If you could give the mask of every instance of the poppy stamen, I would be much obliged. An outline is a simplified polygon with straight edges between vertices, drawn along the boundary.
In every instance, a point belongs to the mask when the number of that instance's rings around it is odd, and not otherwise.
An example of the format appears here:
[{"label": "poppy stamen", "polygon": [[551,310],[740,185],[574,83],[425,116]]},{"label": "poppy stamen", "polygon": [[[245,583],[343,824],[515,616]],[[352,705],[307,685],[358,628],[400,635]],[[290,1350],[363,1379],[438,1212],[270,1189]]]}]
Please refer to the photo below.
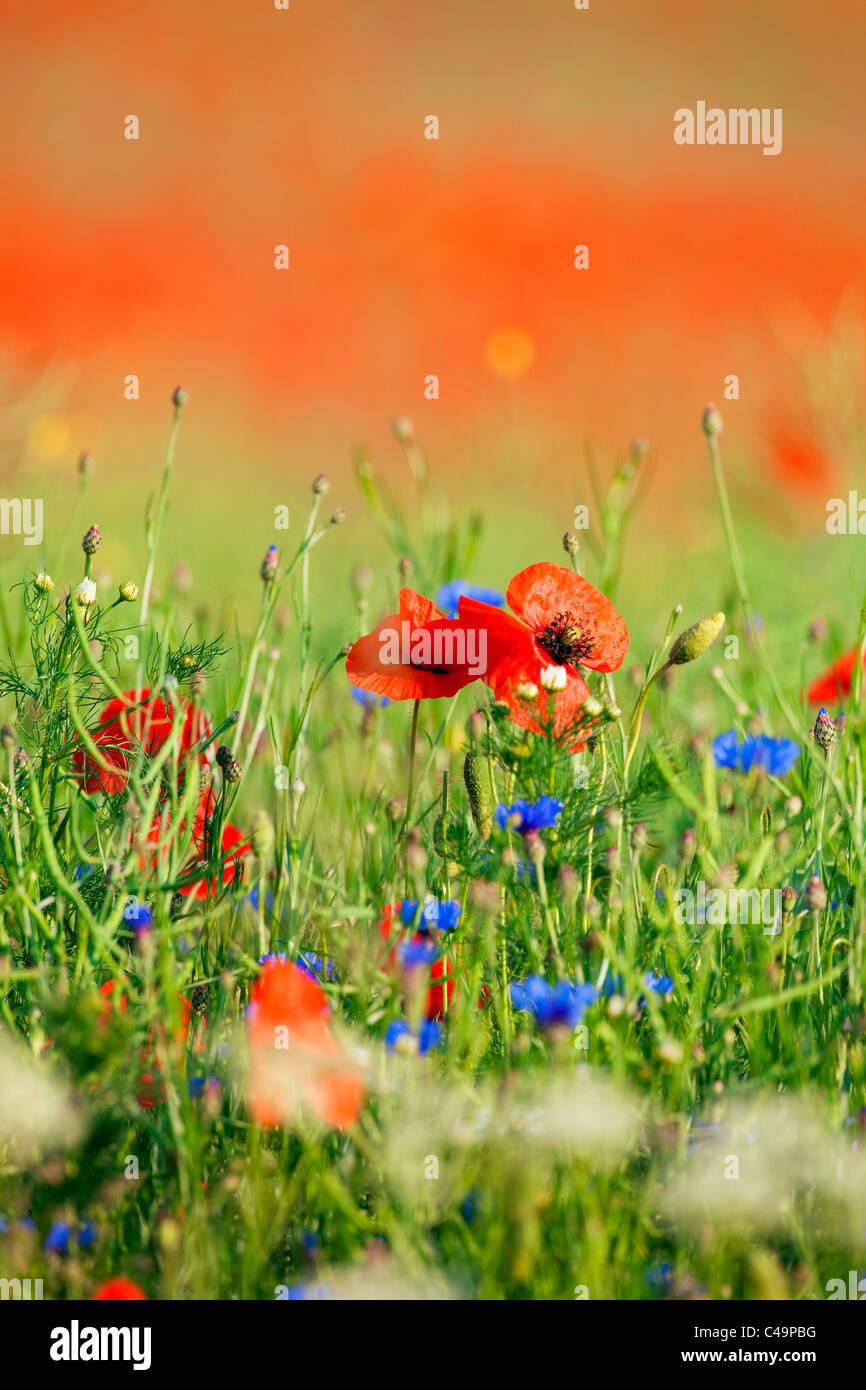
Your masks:
[{"label": "poppy stamen", "polygon": [[538,643],[556,664],[561,665],[570,664],[574,665],[585,659],[592,651],[593,642],[583,634],[570,611],[561,611],[535,635]]}]

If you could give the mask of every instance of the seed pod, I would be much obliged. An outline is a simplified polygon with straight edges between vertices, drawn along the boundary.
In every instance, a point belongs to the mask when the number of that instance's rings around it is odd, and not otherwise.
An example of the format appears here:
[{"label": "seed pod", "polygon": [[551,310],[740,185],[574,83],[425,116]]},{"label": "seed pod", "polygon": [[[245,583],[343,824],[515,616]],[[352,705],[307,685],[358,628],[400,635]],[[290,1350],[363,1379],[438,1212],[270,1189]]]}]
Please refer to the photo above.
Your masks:
[{"label": "seed pod", "polygon": [[480,774],[478,756],[470,749],[465,756],[463,774],[473,820],[480,835],[485,840],[489,838],[492,830],[492,808],[488,791]]}]

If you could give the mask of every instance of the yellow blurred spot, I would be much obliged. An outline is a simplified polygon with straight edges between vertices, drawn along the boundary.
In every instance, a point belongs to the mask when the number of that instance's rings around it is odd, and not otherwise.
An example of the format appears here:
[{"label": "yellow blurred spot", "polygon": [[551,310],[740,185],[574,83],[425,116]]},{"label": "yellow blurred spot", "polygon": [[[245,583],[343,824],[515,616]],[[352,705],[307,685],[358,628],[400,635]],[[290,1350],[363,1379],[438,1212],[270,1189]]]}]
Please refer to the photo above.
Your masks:
[{"label": "yellow blurred spot", "polygon": [[498,375],[511,379],[519,378],[530,368],[535,358],[535,344],[531,336],[523,329],[513,326],[507,326],[494,331],[487,339],[484,350],[486,362]]},{"label": "yellow blurred spot", "polygon": [[28,450],[42,462],[53,462],[63,455],[71,446],[72,434],[68,419],[56,413],[48,413],[38,418],[31,427],[27,436]]}]

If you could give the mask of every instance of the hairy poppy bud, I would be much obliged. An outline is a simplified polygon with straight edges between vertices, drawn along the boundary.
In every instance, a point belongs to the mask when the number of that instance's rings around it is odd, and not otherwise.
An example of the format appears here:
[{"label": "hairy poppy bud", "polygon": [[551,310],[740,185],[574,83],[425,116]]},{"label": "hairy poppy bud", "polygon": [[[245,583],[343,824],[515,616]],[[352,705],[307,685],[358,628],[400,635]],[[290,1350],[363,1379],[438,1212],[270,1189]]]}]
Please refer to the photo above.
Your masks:
[{"label": "hairy poppy bud", "polygon": [[716,406],[712,403],[708,403],[704,410],[702,417],[701,426],[704,433],[708,436],[715,436],[721,433],[723,429],[723,420]]},{"label": "hairy poppy bud", "polygon": [[576,556],[579,550],[579,540],[575,533],[571,531],[567,531],[563,537],[563,548],[568,555],[573,558]]},{"label": "hairy poppy bud", "polygon": [[414,571],[414,563],[411,557],[407,555],[403,555],[398,562],[398,573],[401,578],[405,579],[411,577]]},{"label": "hairy poppy bud", "polygon": [[483,839],[488,839],[492,829],[492,808],[490,798],[479,771],[479,762],[475,753],[471,750],[466,753],[464,764],[464,780],[474,823]]},{"label": "hairy poppy bud", "polygon": [[138,587],[133,581],[128,581],[119,587],[119,592],[120,598],[128,602],[133,602],[137,600],[139,593]]},{"label": "hairy poppy bud", "polygon": [[326,474],[322,473],[313,478],[312,486],[312,491],[315,496],[321,496],[326,494],[330,488],[330,483]]},{"label": "hairy poppy bud", "polygon": [[668,661],[669,665],[685,664],[698,658],[712,646],[719,636],[726,621],[724,613],[718,612],[698,621],[678,636],[672,645]]},{"label": "hairy poppy bud", "polygon": [[102,544],[102,539],[99,526],[94,524],[88,530],[85,534],[82,540],[82,549],[86,555],[92,555],[100,549]]}]

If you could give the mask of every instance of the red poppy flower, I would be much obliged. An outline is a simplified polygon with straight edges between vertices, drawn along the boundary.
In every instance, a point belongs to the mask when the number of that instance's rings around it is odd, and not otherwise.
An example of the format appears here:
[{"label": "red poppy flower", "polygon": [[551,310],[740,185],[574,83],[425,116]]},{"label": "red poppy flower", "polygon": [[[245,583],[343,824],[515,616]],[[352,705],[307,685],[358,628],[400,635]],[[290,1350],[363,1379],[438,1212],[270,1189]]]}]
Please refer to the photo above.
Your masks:
[{"label": "red poppy flower", "polygon": [[[182,895],[205,899],[209,894],[214,897],[220,885],[229,885],[241,879],[241,861],[250,846],[241,831],[232,824],[224,824],[221,837],[220,856],[222,863],[222,874],[214,873],[209,878],[202,876],[193,879],[192,875],[197,872],[202,875],[215,856],[211,844],[212,834],[206,822],[216,808],[215,796],[212,788],[208,788],[197,806],[192,823],[192,834],[195,856],[182,872],[187,881],[178,890]],[[168,858],[167,847],[163,847],[163,841],[170,834],[170,826],[165,816],[157,816],[148,830],[147,843],[156,847],[150,858],[151,866],[155,871]],[[146,855],[139,858],[140,869],[145,867]]]},{"label": "red poppy flower", "polygon": [[354,643],[347,657],[346,669],[350,681],[357,687],[394,700],[409,700],[450,696],[481,675],[474,633],[468,634],[462,621],[448,619],[431,601],[405,587],[400,593],[400,612],[383,619],[374,630]]},{"label": "red poppy flower", "polygon": [[858,649],[853,648],[841,657],[808,688],[808,699],[810,704],[822,706],[837,703],[851,694],[854,668]]},{"label": "red poppy flower", "polygon": [[[507,590],[507,601],[516,616],[464,596],[459,599],[459,613],[467,626],[485,624],[487,632],[488,672],[484,678],[498,700],[509,704],[515,724],[539,733],[548,719],[549,694],[541,685],[541,671],[558,666],[565,672],[565,687],[554,694],[554,735],[566,734],[576,723],[589,692],[580,667],[606,672],[619,668],[629,647],[626,624],[609,600],[584,579],[568,569],[546,561],[528,567],[513,578]],[[518,694],[519,689],[535,687],[538,693],[528,698]]]},{"label": "red poppy flower", "polygon": [[116,1277],[103,1282],[92,1295],[92,1301],[147,1301],[147,1296],[135,1282],[124,1277]]},{"label": "red poppy flower", "polygon": [[316,982],[291,962],[277,959],[267,961],[251,992],[247,1018],[250,1065],[247,1094],[250,1111],[256,1123],[271,1127],[291,1120],[300,1102],[305,1102],[323,1121],[339,1129],[356,1123],[363,1101],[363,1085],[330,1030],[328,1000]]},{"label": "red poppy flower", "polygon": [[[80,745],[72,754],[72,773],[88,792],[102,791],[113,796],[125,789],[129,772],[142,750],[151,758],[158,753],[171,733],[175,712],[172,706],[146,689],[124,692],[123,698],[114,697],[102,709],[97,727],[89,732],[102,757],[115,771],[107,771]],[[196,707],[188,703],[177,713],[183,720],[179,749],[179,758],[188,753],[209,731],[208,718]]]}]

